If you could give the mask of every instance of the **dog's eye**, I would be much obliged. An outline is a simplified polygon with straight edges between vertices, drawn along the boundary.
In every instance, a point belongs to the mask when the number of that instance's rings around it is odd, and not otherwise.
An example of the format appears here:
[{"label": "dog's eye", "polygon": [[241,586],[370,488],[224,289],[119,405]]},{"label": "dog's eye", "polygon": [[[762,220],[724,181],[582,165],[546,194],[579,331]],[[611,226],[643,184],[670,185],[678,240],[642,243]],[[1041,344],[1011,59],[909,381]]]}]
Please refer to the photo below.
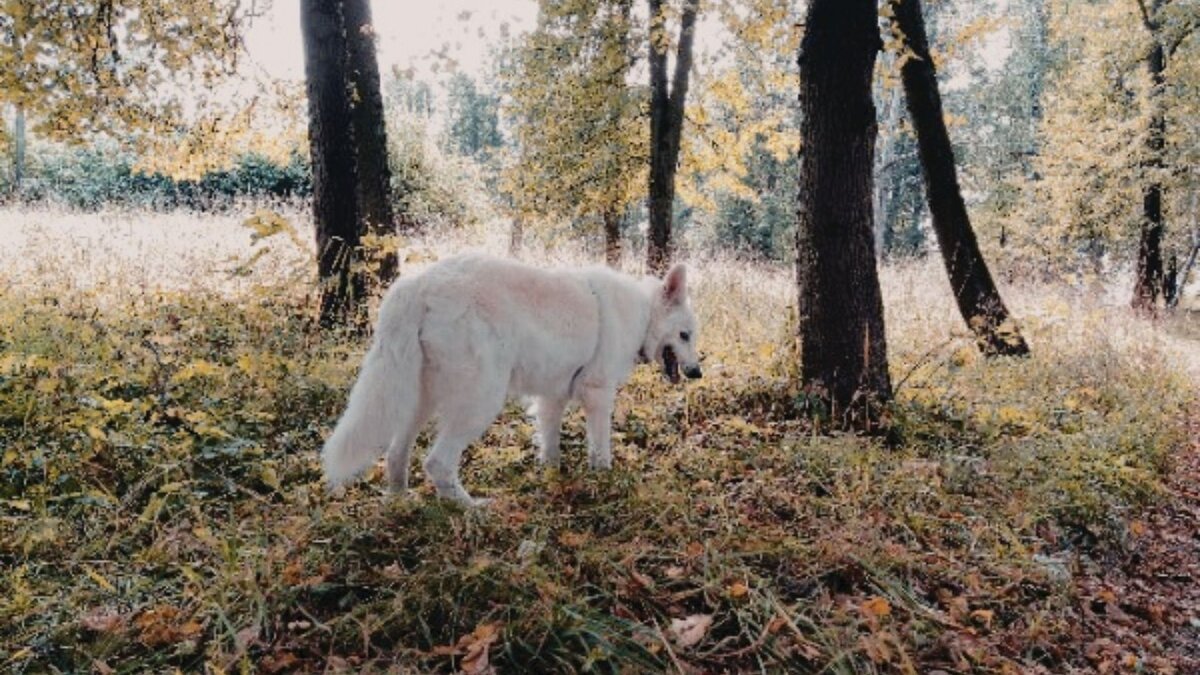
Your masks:
[{"label": "dog's eye", "polygon": [[679,333],[679,335],[680,339],[684,342],[688,342],[690,339],[690,333],[686,331]]}]

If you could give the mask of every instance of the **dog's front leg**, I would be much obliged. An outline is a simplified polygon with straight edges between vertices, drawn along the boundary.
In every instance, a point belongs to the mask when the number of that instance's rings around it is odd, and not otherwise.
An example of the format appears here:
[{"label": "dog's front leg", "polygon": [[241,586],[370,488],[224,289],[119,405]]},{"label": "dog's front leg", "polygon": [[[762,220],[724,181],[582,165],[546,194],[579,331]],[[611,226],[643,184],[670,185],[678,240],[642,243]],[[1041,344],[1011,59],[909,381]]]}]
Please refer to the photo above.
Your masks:
[{"label": "dog's front leg", "polygon": [[583,390],[581,398],[587,422],[588,447],[589,451],[589,466],[594,470],[606,470],[612,468],[611,433],[611,421],[615,396],[615,389],[610,387],[590,386]]},{"label": "dog's front leg", "polygon": [[566,405],[566,400],[547,397],[538,397],[534,411],[536,416],[539,453],[538,459],[544,464],[550,467],[557,468],[560,463],[560,439],[563,413]]}]

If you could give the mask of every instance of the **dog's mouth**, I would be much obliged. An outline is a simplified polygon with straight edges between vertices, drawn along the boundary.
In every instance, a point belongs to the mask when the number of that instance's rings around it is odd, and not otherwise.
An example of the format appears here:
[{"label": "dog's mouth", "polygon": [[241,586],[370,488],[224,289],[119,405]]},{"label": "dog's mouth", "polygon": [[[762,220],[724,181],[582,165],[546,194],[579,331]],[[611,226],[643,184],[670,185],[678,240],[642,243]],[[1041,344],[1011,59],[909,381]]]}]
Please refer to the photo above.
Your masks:
[{"label": "dog's mouth", "polygon": [[681,381],[678,360],[672,347],[668,345],[663,347],[662,352],[662,361],[663,371],[665,375],[671,383],[677,384]]}]

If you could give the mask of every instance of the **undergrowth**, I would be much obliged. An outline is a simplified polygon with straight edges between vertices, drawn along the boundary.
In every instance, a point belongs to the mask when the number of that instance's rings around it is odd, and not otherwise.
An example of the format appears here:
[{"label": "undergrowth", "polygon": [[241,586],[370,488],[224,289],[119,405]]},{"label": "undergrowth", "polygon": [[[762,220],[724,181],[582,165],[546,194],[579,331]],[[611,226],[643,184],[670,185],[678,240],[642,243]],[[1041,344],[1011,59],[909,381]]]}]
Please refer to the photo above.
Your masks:
[{"label": "undergrowth", "polygon": [[[327,495],[316,452],[339,414],[364,349],[360,339],[318,332],[305,294],[273,285],[234,295],[207,290],[137,292],[99,303],[94,291],[7,293],[0,304],[0,663],[17,672],[282,671],[322,669],[499,672],[807,671],[839,673],[1061,671],[1085,666],[1070,582],[1072,575],[1136,545],[1138,511],[1155,500],[1195,395],[1159,343],[1111,331],[1112,313],[1056,304],[1053,294],[1017,297],[1035,355],[1023,360],[983,360],[937,311],[913,300],[912,271],[893,272],[889,330],[897,394],[894,443],[816,434],[802,416],[788,336],[786,272],[711,263],[699,277],[706,378],[686,388],[672,388],[646,367],[621,391],[615,416],[615,470],[602,475],[585,472],[580,413],[567,416],[562,472],[546,474],[533,463],[531,423],[514,403],[469,456],[463,478],[473,492],[497,498],[488,509],[470,511],[436,500],[417,472],[411,496],[388,496],[378,468],[342,495]],[[1170,667],[1153,649],[1133,656],[1140,668]]]}]

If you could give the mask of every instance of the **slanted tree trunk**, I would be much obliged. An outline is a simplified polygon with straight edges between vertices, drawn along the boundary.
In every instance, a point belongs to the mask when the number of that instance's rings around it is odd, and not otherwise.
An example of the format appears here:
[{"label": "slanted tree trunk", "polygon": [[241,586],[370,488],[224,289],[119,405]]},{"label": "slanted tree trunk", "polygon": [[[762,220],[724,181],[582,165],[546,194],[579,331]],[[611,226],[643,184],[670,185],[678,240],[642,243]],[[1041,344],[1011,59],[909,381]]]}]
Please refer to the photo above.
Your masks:
[{"label": "slanted tree trunk", "polygon": [[875,404],[889,400],[892,394],[887,362],[882,299],[877,275],[873,233],[872,171],[877,127],[871,87],[875,59],[881,45],[874,0],[814,0],[809,4],[805,34],[800,48],[801,168],[796,245],[801,374],[807,387],[828,404],[834,424],[871,429],[876,423]]},{"label": "slanted tree trunk", "polygon": [[360,237],[358,208],[356,194],[357,176],[350,104],[347,88],[347,51],[339,0],[301,0],[300,10],[305,57],[309,119],[309,140],[313,179],[313,208],[318,256],[318,271],[321,284],[320,321],[324,327],[345,323],[365,293],[364,275],[355,263],[359,256]]},{"label": "slanted tree trunk", "polygon": [[13,153],[13,191],[17,198],[20,199],[24,179],[26,147],[26,124],[25,109],[22,104],[16,104],[14,114],[14,123],[13,134],[14,138]]},{"label": "slanted tree trunk", "polygon": [[954,155],[946,127],[934,64],[930,55],[920,0],[892,0],[893,18],[910,53],[903,61],[901,72],[910,118],[915,128],[929,207],[936,236],[960,313],[975,335],[980,348],[986,355],[1026,355],[1029,349],[1003,302],[980,251],[958,183]]},{"label": "slanted tree trunk", "polygon": [[1193,236],[1193,243],[1184,263],[1182,267],[1179,269],[1174,292],[1168,303],[1170,307],[1176,307],[1185,291],[1192,271],[1200,254],[1200,230]]},{"label": "slanted tree trunk", "polygon": [[1140,229],[1134,288],[1131,306],[1136,310],[1153,311],[1164,292],[1164,277],[1161,244],[1164,233],[1162,206],[1163,189],[1160,174],[1164,164],[1165,113],[1162,100],[1166,54],[1153,18],[1161,4],[1161,0],[1153,0],[1149,12],[1143,15],[1145,25],[1151,36],[1152,43],[1146,62],[1152,86],[1149,96],[1150,118],[1147,142],[1148,159],[1146,163],[1150,176],[1143,190],[1142,220]]},{"label": "slanted tree trunk", "polygon": [[[391,171],[388,163],[387,138],[373,25],[369,0],[341,0],[347,47],[347,63],[358,175],[358,202],[361,216],[365,221],[365,231],[385,238],[396,234],[395,216],[390,198],[391,184]],[[374,253],[373,280],[385,288],[396,277],[398,269],[397,254],[389,240],[386,250]]]},{"label": "slanted tree trunk", "polygon": [[692,50],[699,0],[686,0],[682,12],[673,79],[668,92],[667,65],[667,53],[655,35],[663,30],[662,0],[649,0],[651,23],[651,37],[649,41],[649,63],[651,94],[650,117],[650,162],[648,195],[649,225],[647,264],[652,273],[660,275],[665,272],[672,259],[672,221],[676,175],[687,91],[692,63]]},{"label": "slanted tree trunk", "polygon": [[605,239],[605,256],[606,264],[615,268],[619,266],[620,262],[622,247],[620,228],[621,219],[619,210],[613,206],[604,211],[602,216]]}]

